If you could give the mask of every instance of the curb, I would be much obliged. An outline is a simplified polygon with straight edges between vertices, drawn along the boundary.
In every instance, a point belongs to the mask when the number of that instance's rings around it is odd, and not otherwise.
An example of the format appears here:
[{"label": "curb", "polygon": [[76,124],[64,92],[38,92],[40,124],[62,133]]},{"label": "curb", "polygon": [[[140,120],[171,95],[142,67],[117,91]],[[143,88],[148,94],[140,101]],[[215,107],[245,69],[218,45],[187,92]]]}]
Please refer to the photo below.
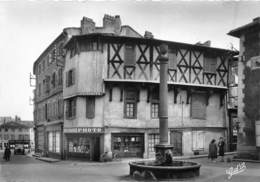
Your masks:
[{"label": "curb", "polygon": [[59,162],[61,160],[49,158],[37,157],[35,157],[35,159],[46,162],[51,163]]}]

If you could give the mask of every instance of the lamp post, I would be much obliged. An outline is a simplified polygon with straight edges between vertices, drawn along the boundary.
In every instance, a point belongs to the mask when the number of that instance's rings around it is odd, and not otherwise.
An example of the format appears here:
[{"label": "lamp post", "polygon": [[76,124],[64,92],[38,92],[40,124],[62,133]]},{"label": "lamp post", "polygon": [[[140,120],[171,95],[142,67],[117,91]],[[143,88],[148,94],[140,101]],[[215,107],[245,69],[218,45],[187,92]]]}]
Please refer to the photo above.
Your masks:
[{"label": "lamp post", "polygon": [[168,144],[168,87],[167,83],[168,79],[168,46],[164,44],[163,43],[160,47],[160,53],[159,57],[160,65],[160,88],[159,93],[160,97],[159,104],[159,125],[160,137],[160,141],[158,145],[155,145],[156,157],[158,161],[158,156],[160,156],[160,162],[164,163],[165,161],[166,163],[166,153],[173,149],[173,146]]}]

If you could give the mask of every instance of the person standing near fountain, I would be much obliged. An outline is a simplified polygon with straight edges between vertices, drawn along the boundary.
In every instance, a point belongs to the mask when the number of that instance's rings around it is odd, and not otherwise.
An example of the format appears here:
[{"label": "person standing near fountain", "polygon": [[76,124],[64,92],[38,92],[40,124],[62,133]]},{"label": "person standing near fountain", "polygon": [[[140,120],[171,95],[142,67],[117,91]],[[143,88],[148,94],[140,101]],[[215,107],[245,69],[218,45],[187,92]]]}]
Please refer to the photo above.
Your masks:
[{"label": "person standing near fountain", "polygon": [[213,139],[210,143],[209,146],[209,153],[208,158],[210,158],[212,162],[216,162],[216,160],[215,160],[217,157],[217,146],[215,142],[217,140]]},{"label": "person standing near fountain", "polygon": [[222,136],[221,138],[220,136],[218,144],[219,150],[219,155],[221,158],[221,160],[219,161],[224,162],[224,151],[225,143]]}]

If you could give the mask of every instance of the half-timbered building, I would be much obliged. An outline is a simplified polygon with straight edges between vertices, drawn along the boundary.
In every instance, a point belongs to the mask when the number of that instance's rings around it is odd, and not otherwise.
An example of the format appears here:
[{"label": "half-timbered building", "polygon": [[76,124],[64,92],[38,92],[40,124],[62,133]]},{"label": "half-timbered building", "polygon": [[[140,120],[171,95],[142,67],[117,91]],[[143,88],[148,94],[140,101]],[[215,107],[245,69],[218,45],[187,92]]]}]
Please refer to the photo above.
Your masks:
[{"label": "half-timbered building", "polygon": [[[154,39],[152,34],[147,31],[144,37],[127,25],[121,25],[120,16],[112,16],[104,15],[102,27],[96,27],[94,21],[86,17],[82,19],[80,28],[67,28],[61,39],[57,38],[42,54],[36,61],[34,65],[34,71],[36,78],[35,118],[36,138],[36,148],[48,155],[57,154],[65,158],[78,158],[88,160],[99,160],[101,154],[105,152],[113,152],[122,157],[154,157],[154,145],[159,142],[159,73],[160,67],[158,58],[159,54],[159,45],[165,43],[169,46],[168,61],[168,92],[169,134],[170,142],[174,147],[174,155],[188,155],[208,152],[208,144],[213,138],[217,139],[221,136],[228,137],[227,94],[229,78],[229,64],[236,52],[212,47],[203,44],[197,45]],[[51,49],[60,43],[65,44],[65,54],[59,67],[54,60],[54,66],[43,69],[43,63],[49,65]],[[56,82],[59,86],[57,90],[51,91],[54,83],[52,73],[62,69],[62,85]]]},{"label": "half-timbered building", "polygon": [[159,40],[151,38],[118,36],[101,33],[75,36],[66,44],[67,53],[65,60],[64,74],[67,84],[62,91],[65,101],[66,115],[64,123],[64,131],[67,144],[68,153],[72,155],[75,148],[84,146],[94,154],[112,151],[113,153],[117,153],[122,157],[154,157],[154,145],[159,142],[159,122],[158,118],[159,102],[159,45],[163,43],[167,44],[169,48],[168,74],[169,134],[170,142],[174,147],[174,155],[184,155],[208,152],[208,144],[213,139],[217,139],[221,136],[227,138],[228,131],[227,129],[228,123],[226,103],[226,95],[228,87],[229,63],[237,52],[200,45],[196,45]]}]

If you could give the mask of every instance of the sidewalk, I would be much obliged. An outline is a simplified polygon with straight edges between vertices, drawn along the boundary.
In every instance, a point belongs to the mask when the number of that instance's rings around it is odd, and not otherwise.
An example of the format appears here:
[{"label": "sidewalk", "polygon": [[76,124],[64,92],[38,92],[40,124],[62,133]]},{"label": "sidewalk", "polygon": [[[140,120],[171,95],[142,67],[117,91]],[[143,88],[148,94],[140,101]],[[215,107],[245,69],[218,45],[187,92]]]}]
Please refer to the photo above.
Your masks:
[{"label": "sidewalk", "polygon": [[[46,162],[53,163],[67,164],[76,165],[99,165],[121,163],[128,163],[134,161],[151,161],[156,159],[154,158],[145,159],[143,158],[122,158],[108,162],[101,162],[89,161],[71,160],[64,160],[56,159],[48,157],[41,157],[40,155],[34,154],[29,154],[36,159]],[[203,158],[207,158],[208,156],[207,154],[203,154],[204,155],[181,156],[177,156],[173,157],[173,160],[183,160],[194,159]],[[236,152],[229,152],[225,153],[225,156],[232,156],[236,154]]]}]

